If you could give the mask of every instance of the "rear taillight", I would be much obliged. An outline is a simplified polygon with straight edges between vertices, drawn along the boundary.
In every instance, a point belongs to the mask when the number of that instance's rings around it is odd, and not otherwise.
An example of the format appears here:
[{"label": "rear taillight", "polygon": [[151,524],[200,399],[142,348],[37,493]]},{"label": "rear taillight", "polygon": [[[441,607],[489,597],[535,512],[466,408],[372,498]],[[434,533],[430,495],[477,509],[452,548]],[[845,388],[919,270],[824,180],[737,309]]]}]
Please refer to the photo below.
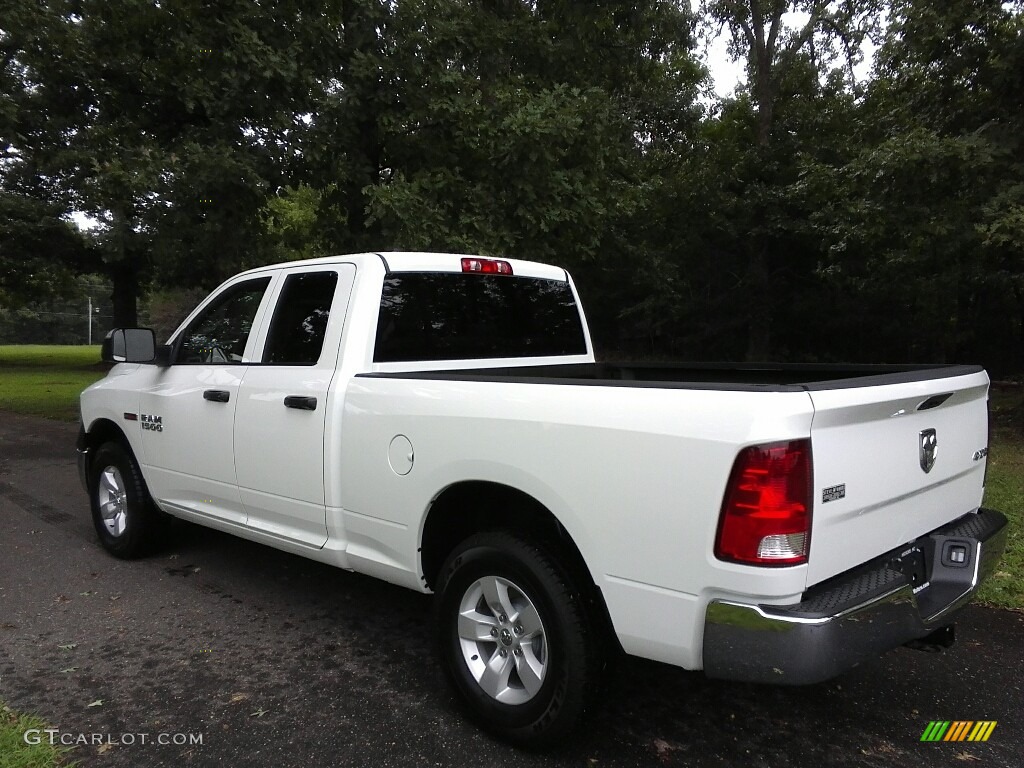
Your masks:
[{"label": "rear taillight", "polygon": [[506,261],[480,258],[463,258],[461,262],[462,272],[474,272],[484,274],[489,274],[512,275],[513,271],[510,263]]},{"label": "rear taillight", "polygon": [[742,450],[736,458],[725,494],[715,545],[715,556],[722,560],[758,565],[792,565],[806,563],[811,534],[811,491],[812,469],[810,440],[800,440],[752,446]]}]

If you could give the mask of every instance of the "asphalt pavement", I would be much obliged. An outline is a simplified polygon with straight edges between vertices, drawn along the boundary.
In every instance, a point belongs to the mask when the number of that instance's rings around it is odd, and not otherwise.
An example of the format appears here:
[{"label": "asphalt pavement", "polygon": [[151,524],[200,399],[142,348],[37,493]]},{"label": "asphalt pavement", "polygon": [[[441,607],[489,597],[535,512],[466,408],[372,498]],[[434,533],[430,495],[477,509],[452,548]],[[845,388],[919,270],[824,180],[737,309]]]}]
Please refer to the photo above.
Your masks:
[{"label": "asphalt pavement", "polygon": [[[213,531],[182,524],[170,535],[162,552],[146,560],[125,563],[108,556],[97,543],[74,463],[75,425],[0,413],[0,697],[16,710],[38,714],[57,729],[52,738],[77,744],[71,756],[82,766],[238,766],[278,768],[290,766],[586,766],[963,766],[1024,766],[1024,614],[979,607],[969,607],[959,623],[957,645],[939,655],[899,648],[828,683],[800,689],[707,681],[701,674],[634,659],[621,661],[604,705],[574,737],[544,755],[519,751],[489,737],[464,720],[443,681],[433,653],[430,598]],[[920,736],[932,720],[998,722],[987,742],[923,743]]]}]

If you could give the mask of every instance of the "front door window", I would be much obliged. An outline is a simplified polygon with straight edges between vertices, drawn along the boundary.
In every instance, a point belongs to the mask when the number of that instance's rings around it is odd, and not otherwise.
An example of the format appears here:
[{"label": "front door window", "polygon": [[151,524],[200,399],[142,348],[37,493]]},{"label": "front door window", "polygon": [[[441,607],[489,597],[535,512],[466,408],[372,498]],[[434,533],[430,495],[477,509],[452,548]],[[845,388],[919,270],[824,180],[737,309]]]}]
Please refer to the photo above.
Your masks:
[{"label": "front door window", "polygon": [[244,351],[259,306],[271,277],[262,277],[239,283],[225,290],[192,321],[182,336],[174,363],[179,364],[240,364],[244,362]]}]

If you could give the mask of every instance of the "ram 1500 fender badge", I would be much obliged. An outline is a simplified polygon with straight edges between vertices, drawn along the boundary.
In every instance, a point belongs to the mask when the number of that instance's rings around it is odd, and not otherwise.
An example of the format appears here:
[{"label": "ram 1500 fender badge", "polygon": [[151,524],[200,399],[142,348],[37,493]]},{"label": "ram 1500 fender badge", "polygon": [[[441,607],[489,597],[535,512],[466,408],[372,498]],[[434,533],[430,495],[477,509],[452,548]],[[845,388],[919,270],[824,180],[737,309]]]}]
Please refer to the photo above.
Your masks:
[{"label": "ram 1500 fender badge", "polygon": [[935,429],[932,428],[923,430],[919,434],[919,452],[920,466],[925,473],[930,472],[935,463],[937,455],[937,435]]},{"label": "ram 1500 fender badge", "polygon": [[975,462],[987,457],[989,451],[988,446],[984,448],[980,449],[973,454],[973,460]]},{"label": "ram 1500 fender badge", "polygon": [[163,428],[162,420],[162,416],[157,416],[146,414],[141,414],[141,425],[143,430],[162,432]]}]

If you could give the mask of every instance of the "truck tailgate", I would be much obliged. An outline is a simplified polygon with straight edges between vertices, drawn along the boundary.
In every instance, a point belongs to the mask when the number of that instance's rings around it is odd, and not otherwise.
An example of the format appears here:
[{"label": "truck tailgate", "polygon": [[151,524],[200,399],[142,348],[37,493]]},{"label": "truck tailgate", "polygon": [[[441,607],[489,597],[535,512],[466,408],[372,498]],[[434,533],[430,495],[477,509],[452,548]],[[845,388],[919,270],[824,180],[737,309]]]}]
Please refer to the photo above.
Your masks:
[{"label": "truck tailgate", "polygon": [[951,377],[862,387],[836,388],[812,387],[810,393],[814,409],[811,432],[813,459],[813,517],[807,583],[809,587],[910,541],[980,506],[988,439],[987,414],[988,375],[983,372]]}]

